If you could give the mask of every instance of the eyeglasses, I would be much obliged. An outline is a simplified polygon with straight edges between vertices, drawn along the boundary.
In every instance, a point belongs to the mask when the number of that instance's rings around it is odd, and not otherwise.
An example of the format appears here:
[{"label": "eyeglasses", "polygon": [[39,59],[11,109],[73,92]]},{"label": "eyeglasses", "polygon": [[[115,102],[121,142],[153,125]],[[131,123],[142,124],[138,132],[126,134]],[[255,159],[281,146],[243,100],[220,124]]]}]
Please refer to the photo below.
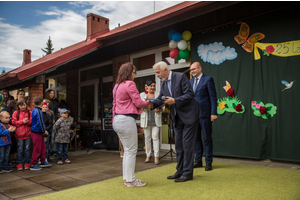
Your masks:
[{"label": "eyeglasses", "polygon": [[193,71],[197,69],[198,68],[192,68],[194,69],[190,69],[190,71]]},{"label": "eyeglasses", "polygon": [[136,76],[137,72],[136,72],[131,72],[134,73]]}]

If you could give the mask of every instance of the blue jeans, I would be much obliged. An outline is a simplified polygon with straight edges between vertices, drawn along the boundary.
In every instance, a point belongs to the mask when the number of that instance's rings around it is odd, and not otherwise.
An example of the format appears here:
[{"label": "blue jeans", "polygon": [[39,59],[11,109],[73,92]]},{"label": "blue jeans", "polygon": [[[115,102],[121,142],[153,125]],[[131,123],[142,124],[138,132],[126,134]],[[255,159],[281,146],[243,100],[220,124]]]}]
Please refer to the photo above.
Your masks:
[{"label": "blue jeans", "polygon": [[31,158],[30,145],[31,147],[31,138],[27,138],[29,139],[19,140],[17,140],[17,164],[22,164],[23,151],[24,149],[24,164],[30,164]]},{"label": "blue jeans", "polygon": [[5,169],[9,168],[8,167],[8,162],[10,153],[11,145],[6,145],[4,146],[0,146],[0,170]]},{"label": "blue jeans", "polygon": [[57,143],[57,161],[62,161],[61,154],[62,153],[63,153],[64,159],[64,161],[68,159],[68,149],[69,143]]}]

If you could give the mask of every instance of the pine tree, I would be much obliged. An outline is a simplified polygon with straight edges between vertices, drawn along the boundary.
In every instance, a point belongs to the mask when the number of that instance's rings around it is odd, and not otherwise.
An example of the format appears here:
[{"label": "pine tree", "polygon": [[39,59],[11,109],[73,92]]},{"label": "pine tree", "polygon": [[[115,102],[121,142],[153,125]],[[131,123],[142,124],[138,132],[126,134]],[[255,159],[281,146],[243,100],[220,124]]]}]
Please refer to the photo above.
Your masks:
[{"label": "pine tree", "polygon": [[3,69],[1,74],[5,73],[6,72],[4,68]]},{"label": "pine tree", "polygon": [[50,35],[47,43],[45,44],[48,46],[43,49],[41,47],[41,50],[45,53],[47,54],[45,55],[51,54],[54,49],[55,48],[52,48],[53,45],[51,40],[50,37]]}]

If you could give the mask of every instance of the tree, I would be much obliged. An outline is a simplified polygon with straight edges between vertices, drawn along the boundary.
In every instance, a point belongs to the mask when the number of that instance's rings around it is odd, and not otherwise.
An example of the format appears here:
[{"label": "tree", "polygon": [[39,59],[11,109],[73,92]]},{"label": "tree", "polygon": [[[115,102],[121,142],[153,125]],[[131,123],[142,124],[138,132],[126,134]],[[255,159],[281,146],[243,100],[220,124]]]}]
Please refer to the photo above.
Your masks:
[{"label": "tree", "polygon": [[4,68],[3,69],[1,74],[5,73],[6,72]]},{"label": "tree", "polygon": [[50,37],[50,35],[47,43],[45,44],[48,46],[43,49],[41,47],[41,50],[45,53],[47,54],[45,55],[51,54],[54,49],[55,48],[52,48],[53,45],[51,40]]}]

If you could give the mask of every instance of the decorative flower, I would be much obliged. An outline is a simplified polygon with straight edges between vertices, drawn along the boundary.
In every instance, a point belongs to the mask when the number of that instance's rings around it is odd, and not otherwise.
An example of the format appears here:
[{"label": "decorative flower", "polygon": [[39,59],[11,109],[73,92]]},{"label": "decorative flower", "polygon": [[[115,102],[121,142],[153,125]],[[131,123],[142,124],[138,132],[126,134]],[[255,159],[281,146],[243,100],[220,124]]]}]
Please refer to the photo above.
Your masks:
[{"label": "decorative flower", "polygon": [[226,93],[230,96],[233,97],[234,97],[234,91],[231,87],[230,89],[228,89]]},{"label": "decorative flower", "polygon": [[252,101],[251,104],[252,106],[256,106],[256,101]]},{"label": "decorative flower", "polygon": [[219,105],[219,109],[221,109],[221,110],[225,108],[225,104],[227,104],[223,101],[224,102],[219,103],[218,107]]},{"label": "decorative flower", "polygon": [[259,109],[260,109],[261,105],[262,104],[256,104],[256,108]]},{"label": "decorative flower", "polygon": [[271,45],[270,45],[266,47],[266,51],[268,54],[272,54],[275,50],[273,46]]},{"label": "decorative flower", "polygon": [[267,108],[262,106],[260,108],[260,113],[263,114],[267,114]]},{"label": "decorative flower", "polygon": [[235,110],[238,112],[242,112],[243,111],[242,106],[241,104],[237,104],[239,105],[235,106]]},{"label": "decorative flower", "polygon": [[148,91],[144,91],[145,94],[148,94]]}]

